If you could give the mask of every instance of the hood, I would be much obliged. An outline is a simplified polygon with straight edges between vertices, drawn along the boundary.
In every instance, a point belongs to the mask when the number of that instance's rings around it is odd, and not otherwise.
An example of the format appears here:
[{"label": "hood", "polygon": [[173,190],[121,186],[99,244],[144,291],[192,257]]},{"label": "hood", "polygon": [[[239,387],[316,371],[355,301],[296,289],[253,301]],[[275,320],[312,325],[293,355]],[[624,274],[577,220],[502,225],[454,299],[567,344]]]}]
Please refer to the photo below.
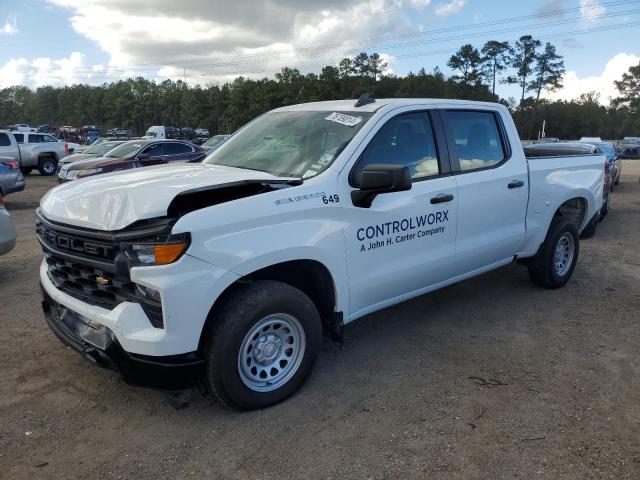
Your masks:
[{"label": "hood", "polygon": [[53,221],[96,230],[112,231],[119,230],[139,220],[165,216],[172,200],[180,193],[193,190],[245,181],[258,180],[270,181],[277,180],[288,180],[262,172],[208,164],[178,164],[148,167],[92,177],[63,184],[49,191],[42,199],[40,205],[43,215]]},{"label": "hood", "polygon": [[104,157],[100,156],[98,157],[88,158],[72,166],[70,169],[75,170],[83,170],[96,168],[107,167],[111,165],[129,162],[134,161],[130,158],[126,157]]},{"label": "hood", "polygon": [[67,164],[78,161],[83,160],[89,159],[98,157],[94,154],[80,153],[75,153],[62,158],[59,162],[62,165]]}]

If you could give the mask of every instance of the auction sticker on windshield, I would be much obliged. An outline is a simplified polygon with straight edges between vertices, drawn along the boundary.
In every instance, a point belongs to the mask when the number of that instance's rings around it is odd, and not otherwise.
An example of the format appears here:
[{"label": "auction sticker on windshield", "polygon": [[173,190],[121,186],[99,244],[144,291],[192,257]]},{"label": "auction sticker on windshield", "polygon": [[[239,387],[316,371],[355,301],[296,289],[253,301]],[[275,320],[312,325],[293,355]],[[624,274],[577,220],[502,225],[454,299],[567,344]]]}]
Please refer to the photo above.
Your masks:
[{"label": "auction sticker on windshield", "polygon": [[333,122],[352,127],[356,125],[362,121],[362,118],[336,112],[332,112],[329,116],[325,117],[325,120],[333,121]]}]

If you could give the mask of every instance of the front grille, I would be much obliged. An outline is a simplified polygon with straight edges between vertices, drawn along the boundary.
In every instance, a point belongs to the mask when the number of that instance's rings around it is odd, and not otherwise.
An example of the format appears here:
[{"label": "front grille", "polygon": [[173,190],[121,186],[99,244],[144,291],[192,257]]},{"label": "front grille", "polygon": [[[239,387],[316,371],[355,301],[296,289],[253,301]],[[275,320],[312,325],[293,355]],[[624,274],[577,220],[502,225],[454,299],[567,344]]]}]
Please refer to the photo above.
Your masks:
[{"label": "front grille", "polygon": [[48,252],[45,256],[48,266],[48,275],[52,282],[57,288],[74,297],[88,303],[110,309],[125,301],[137,301],[135,284],[127,278],[119,278],[108,272],[77,262],[70,261]]},{"label": "front grille", "polygon": [[137,285],[130,280],[129,269],[130,265],[118,239],[108,240],[109,234],[104,232],[93,232],[66,225],[61,225],[48,221],[39,212],[36,227],[38,237],[43,249],[48,267],[48,277],[56,288],[73,297],[87,303],[111,310],[121,303],[126,301],[140,304],[154,327],[163,328],[163,313],[161,304],[139,293]]}]

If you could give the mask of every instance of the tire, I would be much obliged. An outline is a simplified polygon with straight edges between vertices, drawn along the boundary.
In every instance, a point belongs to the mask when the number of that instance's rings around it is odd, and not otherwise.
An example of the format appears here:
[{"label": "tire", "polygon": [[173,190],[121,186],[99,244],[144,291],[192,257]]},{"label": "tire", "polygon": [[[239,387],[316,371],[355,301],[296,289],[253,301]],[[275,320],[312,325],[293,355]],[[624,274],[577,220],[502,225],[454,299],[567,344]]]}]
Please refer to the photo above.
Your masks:
[{"label": "tire", "polygon": [[42,157],[38,162],[38,170],[42,176],[51,176],[55,174],[57,169],[57,160],[53,157],[48,156],[46,157]]},{"label": "tire", "polygon": [[552,289],[559,288],[565,285],[572,275],[578,258],[579,248],[579,235],[575,225],[562,217],[555,217],[550,227],[544,242],[535,257],[532,258],[528,265],[529,274],[532,281],[536,284],[545,288]]},{"label": "tire", "polygon": [[608,201],[602,206],[599,220],[601,223],[607,215],[608,213]]},{"label": "tire", "polygon": [[244,285],[230,295],[222,304],[212,328],[205,332],[204,345],[205,368],[204,385],[223,405],[247,410],[263,408],[281,402],[298,390],[310,373],[322,345],[322,329],[320,317],[314,304],[303,292],[289,285],[274,281],[260,281]]},{"label": "tire", "polygon": [[23,175],[27,175],[31,173],[33,169],[32,167],[20,167],[20,171],[21,171]]},{"label": "tire", "polygon": [[580,239],[589,239],[594,237],[596,233],[598,224],[599,222],[599,214],[600,216],[599,212],[596,217],[593,218],[585,228],[580,235]]}]

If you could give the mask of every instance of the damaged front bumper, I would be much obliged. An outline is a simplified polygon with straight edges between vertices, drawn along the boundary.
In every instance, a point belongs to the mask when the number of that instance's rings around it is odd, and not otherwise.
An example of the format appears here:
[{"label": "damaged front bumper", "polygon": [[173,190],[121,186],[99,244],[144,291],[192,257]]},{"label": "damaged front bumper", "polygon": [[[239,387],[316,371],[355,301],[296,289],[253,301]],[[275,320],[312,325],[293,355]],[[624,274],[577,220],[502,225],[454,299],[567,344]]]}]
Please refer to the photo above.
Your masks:
[{"label": "damaged front bumper", "polygon": [[192,387],[200,380],[203,368],[203,360],[199,358],[196,352],[166,356],[151,356],[128,353],[122,347],[114,334],[108,327],[98,324],[58,303],[41,287],[43,298],[42,305],[45,319],[51,330],[64,344],[78,352],[91,362],[101,367],[119,371],[126,382],[135,385],[167,390],[176,390]]}]

